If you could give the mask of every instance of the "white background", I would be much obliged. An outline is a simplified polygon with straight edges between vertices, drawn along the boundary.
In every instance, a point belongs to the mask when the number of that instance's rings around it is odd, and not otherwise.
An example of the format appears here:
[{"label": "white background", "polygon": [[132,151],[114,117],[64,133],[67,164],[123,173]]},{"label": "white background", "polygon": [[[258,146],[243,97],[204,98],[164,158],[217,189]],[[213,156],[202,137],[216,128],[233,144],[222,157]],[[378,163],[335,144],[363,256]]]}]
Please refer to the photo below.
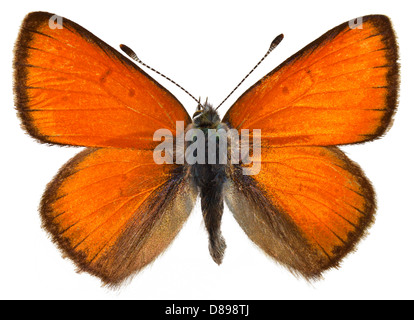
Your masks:
[{"label": "white background", "polygon": [[[0,298],[5,299],[246,299],[382,299],[413,298],[413,232],[414,228],[413,191],[413,162],[412,141],[414,122],[414,57],[412,12],[407,1],[174,1],[37,1],[9,2],[0,22],[1,38],[1,91],[0,126],[2,141],[1,155],[0,248]],[[376,188],[378,203],[377,219],[370,231],[370,235],[361,242],[356,252],[345,258],[340,269],[326,272],[324,280],[311,284],[296,278],[265,255],[251,243],[238,226],[227,209],[224,214],[223,231],[228,247],[223,264],[218,267],[210,258],[199,203],[178,237],[164,254],[120,290],[112,291],[102,287],[99,280],[85,273],[78,274],[70,260],[64,259],[41,228],[37,208],[45,186],[65,162],[81,149],[41,145],[21,130],[13,105],[12,84],[12,65],[13,47],[21,21],[30,11],[49,11],[75,21],[115,48],[122,42],[134,49],[143,60],[175,80],[196,96],[207,97],[216,105],[225,97],[266,51],[272,39],[280,33],[284,33],[285,40],[222,108],[222,115],[241,93],[277,65],[328,30],[345,21],[367,14],[385,14],[391,17],[399,40],[401,60],[401,82],[400,103],[393,127],[384,138],[371,143],[343,148],[351,158],[359,163]],[[192,115],[195,103],[171,84],[159,81],[178,97]]]}]

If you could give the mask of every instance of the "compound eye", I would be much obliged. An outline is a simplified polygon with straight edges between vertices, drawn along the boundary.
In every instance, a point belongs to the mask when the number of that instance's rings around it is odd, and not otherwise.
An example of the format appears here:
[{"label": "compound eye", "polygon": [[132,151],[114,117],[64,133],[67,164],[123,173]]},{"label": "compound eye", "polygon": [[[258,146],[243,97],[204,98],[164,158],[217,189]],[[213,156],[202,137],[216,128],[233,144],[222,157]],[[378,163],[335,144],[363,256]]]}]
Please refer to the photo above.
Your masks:
[{"label": "compound eye", "polygon": [[193,119],[195,119],[199,117],[200,115],[201,117],[202,112],[201,107],[199,110],[198,107],[196,111],[193,115]]}]

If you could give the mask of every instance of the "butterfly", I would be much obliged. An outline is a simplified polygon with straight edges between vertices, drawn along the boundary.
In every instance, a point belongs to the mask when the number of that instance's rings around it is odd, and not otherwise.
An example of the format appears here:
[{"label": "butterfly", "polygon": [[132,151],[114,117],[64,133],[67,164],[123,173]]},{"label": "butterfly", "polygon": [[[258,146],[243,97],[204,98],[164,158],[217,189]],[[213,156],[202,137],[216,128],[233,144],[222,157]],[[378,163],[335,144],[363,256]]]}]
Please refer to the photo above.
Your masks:
[{"label": "butterfly", "polygon": [[[374,189],[362,170],[339,149],[338,145],[362,143],[381,137],[389,127],[396,108],[399,84],[398,47],[390,19],[382,15],[363,16],[358,24],[346,22],[332,29],[289,58],[248,89],[229,109],[222,119],[213,105],[199,103],[192,118],[175,97],[131,60],[73,21],[45,12],[32,12],[24,18],[15,47],[14,70],[15,104],[24,129],[39,142],[55,145],[86,147],[63,166],[45,190],[39,209],[43,225],[61,251],[75,263],[78,268],[100,278],[105,285],[118,286],[156,259],[171,243],[192,211],[197,198],[201,198],[202,213],[209,238],[209,252],[216,263],[222,262],[226,245],[220,227],[225,202],[246,235],[269,256],[295,274],[308,280],[320,279],[325,270],[338,267],[342,259],[351,252],[373,222],[376,205]],[[208,130],[220,127],[223,131],[261,129],[260,171],[252,176],[243,172],[249,165],[243,162],[207,163],[154,163],[154,150],[160,142],[153,139],[154,132],[162,128],[170,131],[174,140],[178,137],[177,121],[183,121],[185,128],[201,129],[206,136]],[[123,50],[133,56],[128,48]]]}]

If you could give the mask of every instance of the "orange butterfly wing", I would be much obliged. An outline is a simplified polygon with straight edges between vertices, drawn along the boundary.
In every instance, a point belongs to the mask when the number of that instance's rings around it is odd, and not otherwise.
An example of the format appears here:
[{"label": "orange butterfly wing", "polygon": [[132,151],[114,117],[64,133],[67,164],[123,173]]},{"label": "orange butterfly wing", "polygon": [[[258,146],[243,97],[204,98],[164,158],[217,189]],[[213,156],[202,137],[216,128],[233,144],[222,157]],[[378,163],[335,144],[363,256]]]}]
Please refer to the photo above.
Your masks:
[{"label": "orange butterfly wing", "polygon": [[177,99],[128,59],[101,40],[77,24],[63,17],[61,28],[54,25],[54,29],[49,26],[50,20],[54,15],[43,12],[35,12],[28,15],[23,22],[15,50],[15,82],[16,104],[24,126],[31,135],[43,142],[58,144],[96,147],[151,148],[155,146],[152,138],[155,131],[161,128],[168,129],[175,135],[176,120],[184,121],[186,125],[191,122],[189,115]]},{"label": "orange butterfly wing", "polygon": [[35,12],[25,18],[15,47],[15,82],[16,104],[24,126],[29,133],[41,142],[90,147],[76,156],[64,166],[48,186],[42,199],[40,210],[44,228],[48,230],[63,252],[73,260],[80,269],[100,277],[105,284],[117,285],[155,259],[171,242],[190,213],[198,192],[188,178],[188,167],[156,164],[152,150],[159,142],[153,142],[153,134],[158,128],[169,129],[174,136],[177,120],[188,124],[191,120],[187,112],[173,96],[129,60],[89,32],[70,20],[63,19],[61,28],[50,28],[49,21],[55,16],[49,13]]},{"label": "orange butterfly wing", "polygon": [[285,146],[296,145],[337,145],[361,142],[373,139],[383,134],[389,124],[396,105],[398,82],[398,57],[396,40],[389,19],[384,16],[375,15],[363,17],[362,29],[350,27],[348,21],[329,31],[294,55],[254,85],[239,98],[226,114],[223,120],[238,129],[261,129],[262,144]]},{"label": "orange butterfly wing", "polygon": [[243,176],[236,171],[229,186],[228,204],[237,220],[250,238],[268,254],[289,267],[293,271],[301,274],[308,278],[318,277],[325,269],[338,265],[339,260],[354,247],[356,243],[365,233],[367,228],[372,222],[375,209],[375,196],[372,186],[359,167],[349,159],[337,147],[284,147],[280,148],[263,148],[261,156],[261,172],[254,176]]},{"label": "orange butterfly wing", "polygon": [[79,268],[100,277],[105,284],[117,285],[155,259],[170,243],[181,228],[192,209],[198,192],[186,178],[185,167],[173,165],[166,166],[154,164],[152,151],[146,150],[112,149],[88,149],[78,154],[63,167],[53,181],[49,184],[43,197],[40,209],[44,227],[52,234],[54,240],[67,255],[73,259]]},{"label": "orange butterfly wing", "polygon": [[236,165],[227,186],[228,194],[226,200],[236,219],[249,237],[266,252],[294,272],[309,278],[319,277],[324,270],[337,266],[344,255],[353,249],[373,220],[375,208],[375,196],[372,186],[359,167],[345,156],[339,149],[329,145],[356,143],[378,138],[389,126],[396,104],[398,81],[397,45],[389,19],[384,16],[368,16],[363,18],[362,29],[352,29],[345,23],[333,29],[290,58],[247,91],[228,111],[223,121],[238,129],[261,129],[262,148],[260,157],[252,160],[261,164],[260,174],[245,177]]}]

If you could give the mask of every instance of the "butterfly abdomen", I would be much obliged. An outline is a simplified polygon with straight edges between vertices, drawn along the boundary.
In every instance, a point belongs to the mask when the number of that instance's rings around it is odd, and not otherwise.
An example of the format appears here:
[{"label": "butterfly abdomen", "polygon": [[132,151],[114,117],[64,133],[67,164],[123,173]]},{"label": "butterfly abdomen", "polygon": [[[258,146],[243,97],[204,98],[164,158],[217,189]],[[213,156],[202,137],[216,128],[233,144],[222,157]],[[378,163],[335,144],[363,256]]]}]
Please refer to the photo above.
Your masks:
[{"label": "butterfly abdomen", "polygon": [[217,264],[221,264],[226,245],[220,229],[223,210],[223,186],[226,178],[225,175],[224,170],[215,168],[211,165],[198,165],[196,170],[202,169],[203,173],[203,180],[211,179],[210,181],[199,185],[203,217],[207,231],[209,235],[209,247],[210,253],[213,259]]}]

